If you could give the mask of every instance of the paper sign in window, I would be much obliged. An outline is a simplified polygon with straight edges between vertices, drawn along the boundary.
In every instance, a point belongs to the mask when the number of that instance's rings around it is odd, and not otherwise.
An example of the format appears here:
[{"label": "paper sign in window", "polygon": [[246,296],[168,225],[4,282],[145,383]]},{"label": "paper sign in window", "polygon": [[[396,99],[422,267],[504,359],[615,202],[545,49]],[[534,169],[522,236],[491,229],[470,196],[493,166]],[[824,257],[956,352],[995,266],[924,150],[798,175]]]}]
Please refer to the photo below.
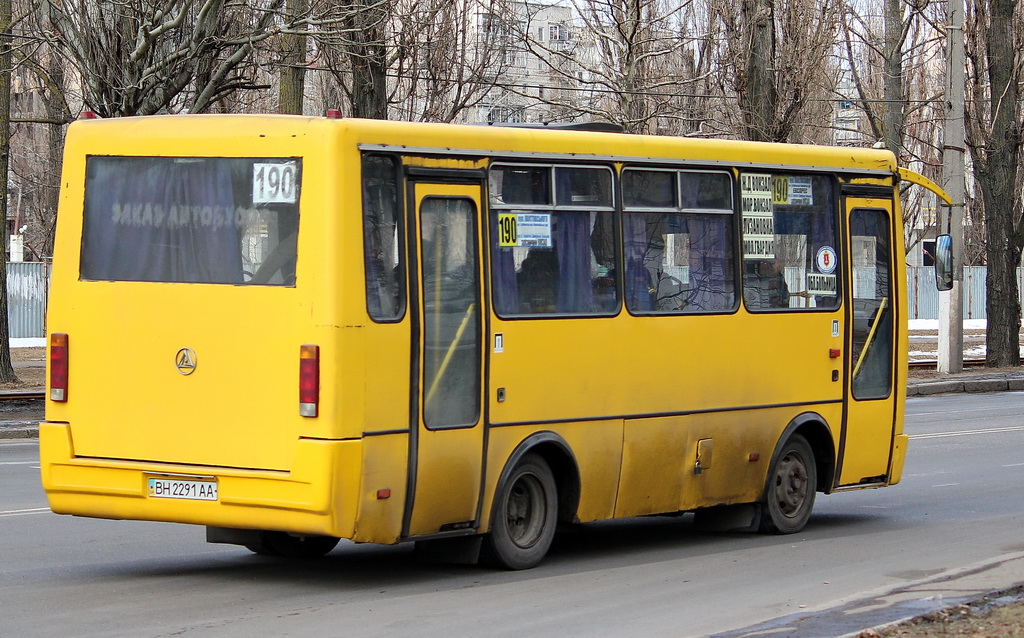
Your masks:
[{"label": "paper sign in window", "polygon": [[743,258],[748,259],[771,259],[775,258],[773,199],[773,180],[771,175],[746,173],[741,175],[741,199],[743,246]]},{"label": "paper sign in window", "polygon": [[498,218],[498,229],[499,247],[531,247],[548,248],[552,246],[551,213],[499,213]]}]

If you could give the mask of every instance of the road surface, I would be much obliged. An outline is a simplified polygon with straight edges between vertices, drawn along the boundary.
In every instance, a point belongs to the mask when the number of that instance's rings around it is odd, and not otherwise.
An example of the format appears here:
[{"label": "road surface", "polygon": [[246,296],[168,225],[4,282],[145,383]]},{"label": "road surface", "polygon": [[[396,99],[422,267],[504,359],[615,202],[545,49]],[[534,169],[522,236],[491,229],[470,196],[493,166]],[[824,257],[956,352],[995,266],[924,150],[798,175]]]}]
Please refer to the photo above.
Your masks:
[{"label": "road surface", "polygon": [[903,484],[892,488],[821,496],[805,531],[791,536],[701,533],[693,527],[691,517],[634,519],[587,525],[560,535],[544,564],[527,572],[497,572],[470,566],[425,565],[414,562],[410,546],[358,546],[344,542],[325,559],[300,563],[254,556],[243,548],[205,544],[202,527],[75,518],[50,514],[39,484],[36,441],[0,442],[0,636],[238,636],[518,636],[834,636],[935,607],[939,604],[1024,580],[1024,392],[983,395],[949,395],[909,400],[907,430],[912,439]]}]

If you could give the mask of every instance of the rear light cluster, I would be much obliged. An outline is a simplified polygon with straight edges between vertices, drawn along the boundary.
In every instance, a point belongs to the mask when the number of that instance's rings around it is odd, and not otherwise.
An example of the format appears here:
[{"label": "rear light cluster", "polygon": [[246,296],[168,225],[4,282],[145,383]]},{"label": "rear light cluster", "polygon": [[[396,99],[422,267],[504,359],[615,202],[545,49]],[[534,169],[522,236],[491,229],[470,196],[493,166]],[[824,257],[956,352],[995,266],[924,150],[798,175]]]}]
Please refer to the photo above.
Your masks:
[{"label": "rear light cluster", "polygon": [[301,345],[300,350],[299,399],[299,412],[302,417],[318,417],[319,391],[319,346],[313,345]]},{"label": "rear light cluster", "polygon": [[66,402],[68,397],[68,335],[61,333],[53,333],[50,337],[49,357],[50,373],[49,371],[50,400],[58,402]]}]

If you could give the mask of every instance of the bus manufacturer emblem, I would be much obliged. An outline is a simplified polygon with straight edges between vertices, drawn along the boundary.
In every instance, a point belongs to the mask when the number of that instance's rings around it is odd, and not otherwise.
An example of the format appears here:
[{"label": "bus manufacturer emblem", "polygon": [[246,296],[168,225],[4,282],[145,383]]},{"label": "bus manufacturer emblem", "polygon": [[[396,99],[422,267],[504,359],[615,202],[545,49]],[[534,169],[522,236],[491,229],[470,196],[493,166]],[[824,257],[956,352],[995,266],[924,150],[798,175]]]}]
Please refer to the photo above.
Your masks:
[{"label": "bus manufacturer emblem", "polygon": [[182,348],[177,351],[175,360],[178,371],[182,374],[187,376],[191,374],[195,371],[197,359],[194,351],[190,348]]}]

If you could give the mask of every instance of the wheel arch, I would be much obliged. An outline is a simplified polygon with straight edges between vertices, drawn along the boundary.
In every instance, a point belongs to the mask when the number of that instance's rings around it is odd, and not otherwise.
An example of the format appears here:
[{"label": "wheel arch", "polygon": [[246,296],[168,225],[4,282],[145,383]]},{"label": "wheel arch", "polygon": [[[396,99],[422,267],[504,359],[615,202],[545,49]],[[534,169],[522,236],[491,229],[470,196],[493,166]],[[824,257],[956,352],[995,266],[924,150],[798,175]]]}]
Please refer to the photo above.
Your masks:
[{"label": "wheel arch", "polygon": [[805,412],[794,417],[783,431],[776,443],[769,466],[771,468],[787,440],[792,436],[797,434],[803,437],[809,444],[813,453],[817,472],[816,492],[830,493],[833,489],[836,472],[836,454],[833,436],[825,418],[814,412]]},{"label": "wheel arch", "polygon": [[[507,459],[495,487],[494,495],[500,493],[513,471],[523,458],[530,454],[537,454],[547,463],[553,474],[558,492],[558,521],[563,522],[571,522],[575,520],[580,498],[581,484],[578,464],[569,444],[558,434],[548,431],[534,433],[520,442]],[[493,497],[487,519],[489,528],[493,527],[495,511]]]}]

